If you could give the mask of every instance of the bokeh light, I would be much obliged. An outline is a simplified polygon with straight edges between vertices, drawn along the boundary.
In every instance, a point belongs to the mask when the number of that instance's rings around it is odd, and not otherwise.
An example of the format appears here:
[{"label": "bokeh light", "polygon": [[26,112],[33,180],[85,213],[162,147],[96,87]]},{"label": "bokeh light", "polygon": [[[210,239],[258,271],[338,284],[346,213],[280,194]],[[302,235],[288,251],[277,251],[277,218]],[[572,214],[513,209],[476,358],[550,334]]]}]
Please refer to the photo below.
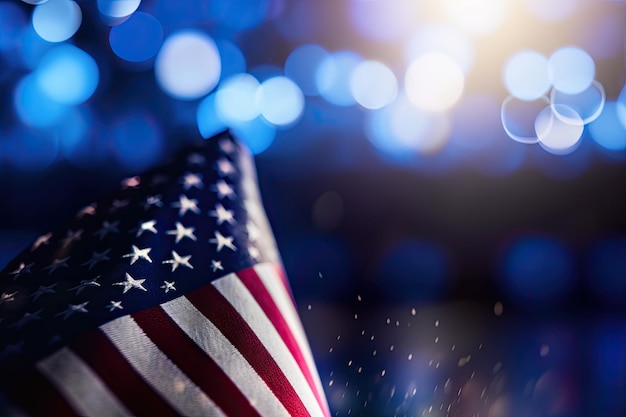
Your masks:
[{"label": "bokeh light", "polygon": [[226,129],[226,126],[218,116],[215,101],[215,94],[210,94],[200,102],[196,114],[196,121],[198,129],[203,138],[208,139]]},{"label": "bokeh light", "polygon": [[34,73],[38,84],[44,94],[53,100],[66,105],[77,105],[89,99],[97,88],[99,80],[99,71],[96,62],[89,54],[74,46],[66,44],[55,48],[42,57],[38,67]]},{"label": "bokeh light", "polygon": [[334,191],[326,191],[318,197],[312,207],[311,212],[312,221],[317,229],[324,232],[327,232],[337,228],[342,220],[344,208],[343,200],[340,194]]},{"label": "bokeh light", "polygon": [[550,21],[555,21],[564,19],[580,10],[584,3],[584,0],[552,0],[547,2],[542,0],[523,0],[523,2],[530,12],[537,17],[543,20]]},{"label": "bokeh light", "polygon": [[473,64],[474,56],[474,46],[468,35],[460,29],[452,26],[428,24],[422,27],[415,32],[406,44],[404,52],[405,60],[410,63],[422,55],[429,53],[438,52],[446,54],[454,60],[462,70],[464,74],[468,74]]},{"label": "bokeh light", "polygon": [[92,126],[93,120],[93,116],[85,108],[77,107],[69,107],[59,122],[53,128],[54,133],[58,139],[59,143],[59,148],[60,154],[70,161],[77,157],[80,158],[80,150],[84,144],[84,140],[89,131]]},{"label": "bokeh light", "polygon": [[535,100],[546,94],[551,87],[551,83],[548,74],[548,59],[537,52],[528,50],[518,52],[509,58],[506,63],[503,72],[504,84],[511,95],[523,100]]},{"label": "bokeh light", "polygon": [[379,290],[393,300],[434,300],[441,296],[447,287],[450,273],[447,254],[441,246],[433,242],[412,239],[398,242],[387,251],[380,259],[378,268]]},{"label": "bokeh light", "polygon": [[254,119],[246,121],[239,122],[235,125],[232,128],[233,133],[245,143],[254,155],[262,153],[269,148],[274,141],[276,134],[276,128],[270,124],[262,117],[258,117]]},{"label": "bokeh light", "polygon": [[141,62],[153,58],[158,52],[163,40],[163,30],[159,21],[151,15],[143,12],[136,12],[124,22],[112,28],[109,34],[109,41],[111,48],[116,55],[125,60],[131,62]]},{"label": "bokeh light", "polygon": [[253,120],[260,115],[260,109],[258,99],[258,90],[260,85],[257,79],[250,74],[243,73],[234,75],[223,81],[216,92],[215,103],[218,115],[223,122],[228,125],[235,125],[241,122]]},{"label": "bokeh light", "polygon": [[533,101],[521,100],[513,96],[509,96],[503,102],[501,108],[501,117],[502,125],[506,134],[512,139],[518,142],[529,144],[538,143],[538,139],[535,128],[535,124],[537,117],[544,108],[549,104],[549,100],[545,96]]},{"label": "bokeh light", "polygon": [[20,120],[25,124],[29,126],[42,128],[54,125],[67,111],[67,106],[51,99],[50,97],[43,92],[33,75],[26,75],[17,85],[14,91],[13,101],[15,110]]},{"label": "bokeh light", "polygon": [[204,33],[194,30],[183,30],[170,35],[163,44],[155,62],[155,76],[160,87],[168,94],[177,99],[186,100],[196,99],[209,93],[218,83],[221,71],[221,61],[217,47],[212,39]]},{"label": "bokeh light", "polygon": [[317,86],[316,77],[317,71],[319,66],[329,54],[324,48],[316,44],[305,44],[300,46],[291,52],[286,60],[284,69],[285,75],[295,81],[299,86],[305,95],[311,96],[315,96],[319,94]]},{"label": "bokeh light", "polygon": [[464,76],[462,71],[453,59],[442,53],[430,53],[421,56],[411,63],[406,73],[405,80],[406,93],[410,100],[420,109],[428,111],[443,111],[453,106],[461,96],[464,86]]},{"label": "bokeh light", "polygon": [[555,89],[567,94],[577,94],[582,92],[588,88],[594,79],[595,73],[595,63],[589,54],[585,51],[577,47],[569,46],[558,49],[550,57],[548,63],[548,68],[550,80]]},{"label": "bokeh light", "polygon": [[621,151],[626,149],[626,126],[620,118],[618,112],[618,103],[614,101],[607,101],[601,114],[596,120],[588,125],[590,134],[594,141],[604,148],[613,151]]},{"label": "bokeh light", "polygon": [[330,54],[324,58],[317,69],[316,78],[316,82],[317,88],[321,96],[329,102],[338,106],[349,106],[354,104],[355,100],[350,90],[350,79],[352,72],[363,59],[353,51],[339,51]]},{"label": "bokeh light", "polygon": [[504,255],[501,272],[502,283],[512,299],[530,306],[538,306],[548,302],[556,301],[567,293],[574,277],[574,267],[572,255],[564,245],[552,237],[535,235],[529,235],[519,239],[508,246]]},{"label": "bokeh light", "polygon": [[[565,155],[573,152],[581,139],[584,128],[584,124],[582,118],[572,109],[563,105],[546,106],[538,115],[535,121],[535,130],[541,147],[553,154],[561,155]],[[555,116],[555,112],[563,114],[566,121]],[[552,108],[556,109],[554,112]]]},{"label": "bokeh light", "polygon": [[417,153],[431,154],[440,151],[446,144],[450,135],[450,119],[443,114],[436,114],[425,112],[416,108],[405,95],[401,94],[389,105],[370,114],[366,126],[366,134],[371,143],[385,155],[405,159],[413,156]]},{"label": "bokeh light", "polygon": [[385,0],[352,0],[348,2],[350,20],[356,29],[363,35],[369,38],[388,41],[396,39],[406,35],[411,30],[415,27],[416,21],[419,17],[419,2],[411,0],[396,0],[391,3]]},{"label": "bokeh light", "polygon": [[97,0],[98,9],[105,21],[111,26],[120,24],[130,17],[138,8],[142,0]]},{"label": "bokeh light", "polygon": [[298,120],[302,114],[304,107],[304,96],[299,88],[293,81],[286,77],[282,76],[278,76],[264,80],[257,91],[261,115],[270,123],[279,126],[283,126],[291,124]]},{"label": "bokeh light", "polygon": [[616,110],[618,117],[625,128],[626,126],[626,85],[625,83],[616,101]]},{"label": "bokeh light", "polygon": [[363,61],[356,66],[350,78],[350,89],[356,102],[366,109],[378,109],[385,106],[395,99],[398,90],[398,86],[396,78],[392,71],[384,64],[378,61]]},{"label": "bokeh light", "polygon": [[492,32],[501,26],[504,22],[508,15],[509,9],[509,0],[444,0],[442,3],[448,15],[451,19],[469,32],[476,35],[484,35]]},{"label": "bokeh light", "polygon": [[44,40],[36,33],[32,25],[28,25],[21,33],[21,35],[17,42],[22,46],[19,50],[22,65],[30,69],[35,69],[44,55],[51,50],[58,46],[56,43],[52,43]]},{"label": "bokeh light", "polygon": [[[556,117],[567,123],[576,123],[578,119],[582,119],[582,123],[587,124],[597,119],[602,112],[606,99],[606,94],[604,88],[600,82],[594,80],[590,86],[585,90],[577,94],[567,94],[555,89],[552,90],[550,100],[553,112]],[[565,114],[559,109],[572,109],[576,114],[573,120]]]},{"label": "bokeh light", "polygon": [[82,22],[82,13],[78,4],[72,0],[50,0],[50,1],[37,5],[33,11],[32,20],[32,25],[39,36],[45,40],[51,42],[61,42],[67,40],[75,34]]},{"label": "bokeh light", "polygon": [[138,172],[146,169],[159,161],[162,156],[165,149],[162,129],[151,114],[145,111],[132,109],[132,110],[124,112],[114,122],[111,129],[111,134],[114,147],[118,161],[128,170],[134,172]]}]

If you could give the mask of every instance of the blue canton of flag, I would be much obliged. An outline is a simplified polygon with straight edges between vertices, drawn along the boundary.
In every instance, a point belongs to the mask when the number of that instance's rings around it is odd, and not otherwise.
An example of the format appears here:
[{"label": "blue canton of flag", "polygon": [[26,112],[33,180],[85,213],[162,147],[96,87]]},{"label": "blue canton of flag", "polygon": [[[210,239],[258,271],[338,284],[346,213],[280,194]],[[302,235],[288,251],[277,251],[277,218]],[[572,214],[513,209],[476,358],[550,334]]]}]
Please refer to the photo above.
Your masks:
[{"label": "blue canton of flag", "polygon": [[116,196],[81,209],[65,229],[41,236],[0,273],[0,391],[6,399],[5,413],[19,415],[72,415],[105,416],[131,415],[266,416],[330,416],[328,407],[259,196],[252,158],[227,131],[184,153],[168,165],[143,175],[126,178]]}]

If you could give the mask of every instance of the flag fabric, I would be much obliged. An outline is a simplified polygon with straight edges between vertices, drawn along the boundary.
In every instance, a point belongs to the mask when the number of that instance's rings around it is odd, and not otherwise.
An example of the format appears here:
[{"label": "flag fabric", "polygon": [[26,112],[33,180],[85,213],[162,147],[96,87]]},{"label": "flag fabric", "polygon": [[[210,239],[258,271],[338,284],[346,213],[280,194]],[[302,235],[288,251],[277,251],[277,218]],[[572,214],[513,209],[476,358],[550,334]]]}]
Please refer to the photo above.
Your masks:
[{"label": "flag fabric", "polygon": [[65,229],[41,236],[0,273],[0,392],[4,399],[3,414],[43,416],[85,415],[90,416],[330,416],[319,378],[259,196],[252,157],[227,131],[185,152],[165,166],[145,174],[125,179],[117,193],[111,198],[82,208]]}]

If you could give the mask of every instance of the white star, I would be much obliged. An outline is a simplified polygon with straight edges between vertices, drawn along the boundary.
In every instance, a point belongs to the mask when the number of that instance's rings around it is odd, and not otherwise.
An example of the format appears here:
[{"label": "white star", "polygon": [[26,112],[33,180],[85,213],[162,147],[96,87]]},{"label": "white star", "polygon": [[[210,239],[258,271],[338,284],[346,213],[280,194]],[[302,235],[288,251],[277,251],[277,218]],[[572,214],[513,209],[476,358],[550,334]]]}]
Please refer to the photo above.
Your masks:
[{"label": "white star", "polygon": [[148,290],[142,286],[143,282],[145,282],[145,279],[139,279],[137,280],[132,277],[129,273],[125,273],[126,279],[126,280],[121,282],[113,283],[113,285],[124,286],[123,293],[124,294],[131,289],[134,288],[140,289],[144,291]]},{"label": "white star", "polygon": [[119,225],[120,221],[116,221],[111,223],[105,220],[102,225],[102,227],[97,231],[93,234],[99,236],[100,240],[104,239],[108,233],[119,233],[119,231],[117,227]]},{"label": "white star", "polygon": [[75,305],[73,304],[68,304],[68,306],[65,310],[61,312],[56,314],[55,316],[62,316],[64,321],[65,320],[71,316],[76,313],[88,313],[88,310],[84,307],[90,302],[88,301],[87,301],[80,304]]},{"label": "white star", "polygon": [[33,251],[40,247],[42,245],[47,245],[52,236],[52,233],[48,233],[39,237],[31,247],[31,251]]},{"label": "white star", "polygon": [[219,199],[223,199],[225,197],[229,197],[230,199],[234,198],[235,194],[234,191],[231,186],[227,184],[224,180],[220,179],[219,179],[213,187],[212,186],[213,191],[216,191]]},{"label": "white star", "polygon": [[129,188],[134,188],[139,186],[141,182],[141,178],[138,176],[134,176],[123,179],[121,182],[121,184],[124,189]]},{"label": "white star", "polygon": [[179,208],[179,216],[183,216],[189,210],[199,215],[200,211],[197,205],[198,201],[195,199],[189,199],[184,195],[179,195],[179,201],[172,203],[172,207]]},{"label": "white star", "polygon": [[110,260],[110,259],[107,255],[111,250],[112,249],[108,249],[102,252],[93,251],[91,259],[81,264],[81,266],[89,265],[89,270],[90,270],[99,262]]},{"label": "white star", "polygon": [[57,285],[57,283],[53,283],[53,284],[46,286],[44,286],[40,285],[36,291],[29,296],[34,297],[33,300],[36,300],[41,296],[45,294],[51,294],[56,292],[52,289]]},{"label": "white star", "polygon": [[161,195],[157,195],[155,196],[148,196],[145,203],[144,204],[144,210],[148,210],[151,206],[162,207],[163,205],[162,199]]},{"label": "white star", "polygon": [[215,272],[218,270],[223,270],[223,267],[221,261],[211,260],[211,267],[213,272]]},{"label": "white star", "polygon": [[80,294],[82,291],[88,287],[98,287],[102,286],[97,282],[97,280],[100,276],[97,277],[90,280],[81,280],[79,284],[73,287],[68,289],[68,291],[75,290],[76,290],[76,294]]},{"label": "white star", "polygon": [[196,187],[198,189],[202,189],[203,187],[202,174],[186,173],[183,178],[183,187],[186,191],[192,188],[192,187]]},{"label": "white star", "polygon": [[216,167],[218,171],[218,173],[222,176],[229,176],[235,173],[236,172],[235,168],[232,164],[228,159],[222,157],[216,161]]},{"label": "white star", "polygon": [[232,225],[236,223],[234,216],[234,211],[226,209],[220,203],[216,203],[215,210],[210,211],[209,214],[210,215],[217,218],[217,224],[220,225],[225,221]]},{"label": "white star", "polygon": [[76,231],[68,230],[65,238],[61,239],[61,243],[63,247],[65,247],[71,244],[72,242],[80,240],[82,236],[83,231],[84,230],[80,229]]},{"label": "white star", "polygon": [[260,231],[258,227],[251,221],[249,221],[246,226],[247,233],[250,240],[254,242],[257,241],[260,235]]},{"label": "white star", "polygon": [[8,273],[10,275],[14,275],[13,280],[15,280],[20,277],[21,274],[26,273],[31,273],[31,267],[35,264],[33,263],[26,264],[22,262],[23,263],[20,263],[17,269]]},{"label": "white star", "polygon": [[51,275],[54,271],[60,267],[68,268],[67,262],[70,258],[69,255],[68,257],[61,259],[54,259],[51,265],[50,265],[42,269],[45,270],[49,270],[49,275]]},{"label": "white star", "polygon": [[176,292],[175,283],[176,282],[172,282],[164,281],[164,285],[160,286],[162,287],[159,287],[165,290],[165,293],[167,293],[171,290]]},{"label": "white star", "polygon": [[120,301],[115,301],[111,300],[109,305],[105,307],[111,312],[117,309],[123,309],[122,302]]},{"label": "white star", "polygon": [[193,227],[185,228],[180,222],[176,222],[175,227],[176,225],[176,230],[168,230],[165,234],[172,235],[176,235],[175,243],[177,243],[185,237],[187,237],[194,241],[198,240],[197,239],[193,232],[194,232],[195,228]]},{"label": "white star", "polygon": [[125,258],[130,257],[131,259],[130,263],[131,265],[135,263],[140,258],[152,263],[152,261],[148,254],[151,250],[151,248],[147,247],[149,248],[140,249],[136,246],[132,244],[132,252],[128,254],[123,255],[122,258]]},{"label": "white star", "polygon": [[81,218],[85,216],[86,215],[91,215],[91,216],[95,215],[97,206],[95,203],[89,205],[84,207],[80,210],[77,212],[76,217]]},{"label": "white star", "polygon": [[256,247],[252,246],[250,246],[248,250],[249,254],[252,259],[256,260],[260,257],[260,253],[258,249]]},{"label": "white star", "polygon": [[16,301],[15,300],[15,295],[19,294],[18,293],[18,291],[16,291],[12,293],[8,293],[2,292],[4,293],[0,294],[0,305],[10,302]]},{"label": "white star", "polygon": [[223,152],[227,154],[229,154],[235,151],[235,148],[234,143],[227,139],[221,139],[218,143],[218,145],[222,151]]},{"label": "white star", "polygon": [[185,256],[180,256],[176,251],[172,251],[172,259],[166,260],[161,263],[165,264],[169,264],[173,265],[171,270],[172,272],[176,270],[181,265],[193,270],[193,266],[191,265],[189,261],[191,257],[191,255]]},{"label": "white star", "polygon": [[155,228],[156,220],[151,220],[149,221],[141,222],[138,227],[137,230],[136,237],[140,237],[143,233],[148,231],[153,233],[156,234],[158,233],[157,229]]},{"label": "white star", "polygon": [[31,321],[37,320],[41,320],[42,319],[39,314],[44,310],[41,309],[33,313],[29,313],[27,312],[23,315],[21,319],[15,322],[11,325],[8,327],[15,327],[19,329],[23,327],[23,326]]},{"label": "white star", "polygon": [[219,231],[215,231],[214,233],[215,237],[214,239],[210,239],[209,242],[211,243],[215,243],[217,246],[217,252],[220,252],[223,247],[227,247],[234,251],[238,250],[237,249],[233,243],[233,237],[224,237]]}]

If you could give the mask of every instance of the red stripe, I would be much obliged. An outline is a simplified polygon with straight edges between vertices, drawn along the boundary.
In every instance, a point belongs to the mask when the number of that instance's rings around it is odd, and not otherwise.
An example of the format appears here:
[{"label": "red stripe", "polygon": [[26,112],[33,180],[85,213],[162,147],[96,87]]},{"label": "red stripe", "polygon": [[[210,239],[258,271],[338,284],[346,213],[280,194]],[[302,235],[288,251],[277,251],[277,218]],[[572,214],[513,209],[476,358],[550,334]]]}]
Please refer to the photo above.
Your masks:
[{"label": "red stripe", "polygon": [[229,416],[260,416],[250,403],[249,399],[240,391],[218,365],[192,340],[181,330],[162,308],[154,307],[131,315],[136,322],[165,355],[175,364]]},{"label": "red stripe", "polygon": [[247,323],[217,289],[210,284],[187,295],[188,299],[206,316],[235,347],[249,363],[291,415],[298,416],[311,416],[308,412],[295,390],[273,358]]},{"label": "red stripe", "polygon": [[270,320],[280,335],[285,344],[298,364],[315,396],[320,407],[324,412],[326,416],[330,416],[330,412],[323,397],[317,388],[311,370],[307,364],[301,349],[289,326],[278,307],[275,303],[271,295],[253,268],[250,268],[239,272],[237,274],[243,283],[254,296],[257,302]]},{"label": "red stripe", "polygon": [[82,358],[123,404],[135,415],[174,416],[179,415],[136,371],[106,336],[98,330],[78,339],[70,344],[71,349]]},{"label": "red stripe", "polygon": [[34,416],[75,416],[77,413],[70,404],[45,377],[36,370],[31,368],[20,370],[19,376],[12,376],[2,375],[2,389],[10,400],[29,415]]},{"label": "red stripe", "polygon": [[286,292],[289,296],[293,306],[297,309],[297,305],[290,286],[288,278],[284,270],[280,265],[276,264],[272,264],[273,269],[277,273],[281,280],[283,286]]}]

